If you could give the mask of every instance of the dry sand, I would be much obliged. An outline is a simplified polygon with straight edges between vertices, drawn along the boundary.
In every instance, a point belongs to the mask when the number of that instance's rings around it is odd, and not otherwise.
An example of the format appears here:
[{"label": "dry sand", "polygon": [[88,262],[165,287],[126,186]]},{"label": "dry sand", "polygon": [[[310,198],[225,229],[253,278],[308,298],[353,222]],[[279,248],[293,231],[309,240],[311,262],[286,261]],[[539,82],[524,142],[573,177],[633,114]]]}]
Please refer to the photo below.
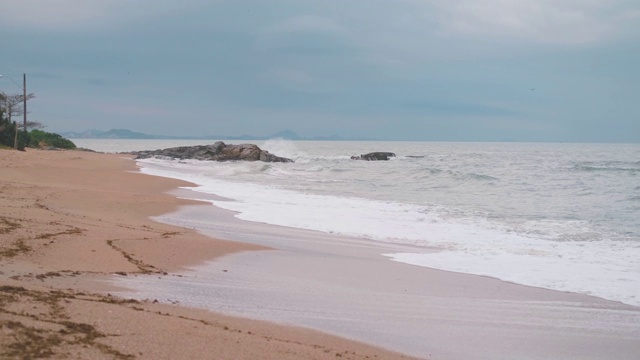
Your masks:
[{"label": "dry sand", "polygon": [[153,298],[146,301],[125,300],[111,295],[103,279],[116,275],[151,274],[163,278],[166,274],[222,255],[266,248],[259,246],[211,239],[190,230],[151,221],[148,217],[170,212],[189,202],[164,193],[187,183],[174,180],[147,176],[135,172],[135,162],[121,156],[74,151],[48,151],[30,150],[26,153],[0,149],[0,359],[56,358],[138,359],[201,359],[402,358],[399,354],[314,331],[219,315],[206,311],[154,303]]}]

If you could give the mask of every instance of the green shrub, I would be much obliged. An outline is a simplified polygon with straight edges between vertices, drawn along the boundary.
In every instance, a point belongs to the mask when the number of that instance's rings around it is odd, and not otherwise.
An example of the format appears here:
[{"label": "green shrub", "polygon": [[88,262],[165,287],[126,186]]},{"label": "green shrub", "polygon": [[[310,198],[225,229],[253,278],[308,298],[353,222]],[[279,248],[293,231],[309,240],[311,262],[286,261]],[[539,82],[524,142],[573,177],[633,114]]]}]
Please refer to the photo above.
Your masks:
[{"label": "green shrub", "polygon": [[47,132],[39,130],[33,130],[28,134],[30,137],[29,142],[30,146],[35,147],[47,147],[49,146],[64,149],[75,149],[76,145],[71,141],[65,138],[58,134],[52,133]]},{"label": "green shrub", "polygon": [[10,122],[5,116],[3,108],[0,108],[0,145],[5,146],[3,147],[13,148],[14,143],[15,129],[15,124]]},{"label": "green shrub", "polygon": [[7,121],[1,121],[0,119],[0,144],[5,146],[8,147],[13,147],[14,140],[15,126]]}]

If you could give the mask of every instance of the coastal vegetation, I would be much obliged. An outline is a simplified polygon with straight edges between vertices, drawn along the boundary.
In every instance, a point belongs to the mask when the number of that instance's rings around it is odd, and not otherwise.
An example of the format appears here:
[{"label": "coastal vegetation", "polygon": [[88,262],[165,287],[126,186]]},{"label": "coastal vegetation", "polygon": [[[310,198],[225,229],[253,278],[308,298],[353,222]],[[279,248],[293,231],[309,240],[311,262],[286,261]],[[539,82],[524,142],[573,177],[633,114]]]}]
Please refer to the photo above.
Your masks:
[{"label": "coastal vegetation", "polygon": [[5,115],[5,111],[3,107],[0,107],[0,147],[13,147],[15,140],[16,124],[9,121]]},{"label": "coastal vegetation", "polygon": [[44,147],[53,147],[63,149],[75,149],[76,145],[71,141],[65,138],[58,134],[43,131],[41,130],[35,129],[29,132],[30,140],[30,146],[43,148]]},{"label": "coastal vegetation", "polygon": [[[66,149],[75,149],[76,147],[74,143],[58,134],[46,132],[39,129],[46,127],[42,123],[35,121],[27,121],[22,124],[12,120],[12,118],[23,115],[24,107],[18,105],[25,101],[23,94],[12,95],[0,92],[0,148],[12,148],[24,151],[26,147],[36,148],[51,147]],[[27,94],[26,101],[35,98],[34,94]]]}]

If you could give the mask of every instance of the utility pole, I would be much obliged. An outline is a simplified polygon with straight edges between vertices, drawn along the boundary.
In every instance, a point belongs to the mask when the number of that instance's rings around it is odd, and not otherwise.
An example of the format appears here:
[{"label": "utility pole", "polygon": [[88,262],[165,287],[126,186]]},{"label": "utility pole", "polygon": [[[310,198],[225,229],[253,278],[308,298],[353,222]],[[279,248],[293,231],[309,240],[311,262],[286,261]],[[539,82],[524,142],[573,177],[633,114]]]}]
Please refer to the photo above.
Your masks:
[{"label": "utility pole", "polygon": [[14,150],[17,150],[18,148],[18,137],[19,129],[16,121],[13,122],[13,123],[15,127],[14,144]]},{"label": "utility pole", "polygon": [[27,144],[26,145],[27,138],[27,102],[26,81],[26,73],[23,73],[23,125],[25,143],[25,147]]}]

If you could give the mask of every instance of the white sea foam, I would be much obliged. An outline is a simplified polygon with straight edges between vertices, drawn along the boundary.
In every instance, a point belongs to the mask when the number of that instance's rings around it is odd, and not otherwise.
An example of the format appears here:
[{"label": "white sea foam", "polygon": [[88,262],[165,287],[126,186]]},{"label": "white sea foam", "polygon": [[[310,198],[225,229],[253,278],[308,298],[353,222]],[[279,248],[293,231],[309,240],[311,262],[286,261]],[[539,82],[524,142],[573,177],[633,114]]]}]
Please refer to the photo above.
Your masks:
[{"label": "white sea foam", "polygon": [[325,172],[323,165],[313,164],[302,169],[284,165],[266,165],[262,163],[238,163],[216,164],[193,161],[183,162],[149,159],[140,162],[143,173],[183,179],[198,184],[196,191],[219,195],[236,201],[212,201],[216,206],[236,212],[239,219],[366,238],[379,241],[409,244],[442,250],[438,252],[385,254],[395,261],[452,271],[489,276],[520,284],[589,294],[640,306],[640,243],[634,238],[610,238],[608,234],[594,228],[588,221],[568,219],[534,219],[513,223],[492,220],[483,213],[462,210],[436,204],[404,202],[348,196],[327,195],[283,188],[277,185],[285,178],[298,177],[303,180],[341,181],[337,179],[306,178],[310,172]]},{"label": "white sea foam", "polygon": [[[217,206],[234,211],[239,219],[368,238],[377,241],[411,244],[426,248],[423,253],[386,254],[393,260],[416,265],[494,277],[521,284],[594,295],[640,306],[640,189],[638,185],[640,149],[639,144],[502,144],[357,142],[296,142],[276,140],[257,144],[274,154],[295,159],[295,164],[274,164],[242,162],[214,163],[191,161],[145,160],[140,162],[145,173],[188,180],[200,185],[197,191],[216,194],[235,201],[214,202]],[[95,150],[122,151],[194,144],[167,140],[163,143],[156,141],[109,142]],[[373,151],[394,151],[398,156],[394,161],[382,162],[351,161],[348,157]],[[90,143],[79,142],[79,146],[94,148]]]}]

